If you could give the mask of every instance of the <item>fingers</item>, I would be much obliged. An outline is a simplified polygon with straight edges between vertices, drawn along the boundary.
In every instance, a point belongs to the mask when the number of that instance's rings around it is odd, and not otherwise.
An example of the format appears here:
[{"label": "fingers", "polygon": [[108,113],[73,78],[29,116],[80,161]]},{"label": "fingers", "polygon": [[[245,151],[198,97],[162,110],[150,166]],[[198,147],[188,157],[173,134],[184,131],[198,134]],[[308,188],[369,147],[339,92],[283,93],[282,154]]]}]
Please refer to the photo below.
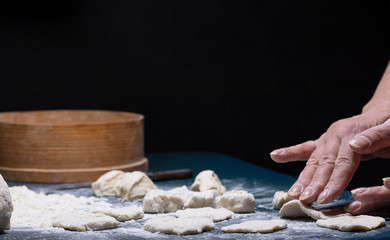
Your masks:
[{"label": "fingers", "polygon": [[351,191],[352,195],[353,196],[355,200],[362,202],[369,203],[377,203],[385,201],[386,199],[390,201],[390,191],[384,186],[375,186],[377,187],[362,188],[358,188]]},{"label": "fingers", "polygon": [[[295,199],[296,199],[300,198],[301,194],[302,193],[304,189],[308,192],[313,192],[313,189],[311,188],[306,189],[309,184],[311,181],[317,169],[319,160],[320,158],[320,154],[322,153],[322,149],[318,147],[312,154],[306,164],[305,168],[303,169],[296,182],[290,189],[288,192],[289,197]],[[308,194],[307,192],[306,195]]]},{"label": "fingers", "polygon": [[283,163],[293,161],[301,160],[305,160],[309,159],[309,158],[315,149],[316,147],[315,141],[308,141],[297,145],[285,148],[278,149],[271,152],[270,155],[271,159],[272,159],[276,162]]},{"label": "fingers", "polygon": [[[362,188],[355,189],[351,191],[353,196],[356,201],[353,202],[347,205],[345,208],[346,211],[354,215],[362,214],[366,213],[373,212],[380,210],[381,208],[388,207],[390,202],[390,192],[388,186],[376,186],[378,187]],[[388,185],[388,181],[390,178],[385,178],[384,182]],[[388,213],[388,208],[387,211]]]},{"label": "fingers", "polygon": [[353,201],[345,207],[345,211],[350,213],[353,215],[368,214],[366,213],[374,212],[379,209],[384,207],[389,204],[387,203],[389,202],[373,203],[368,203],[357,201]]},{"label": "fingers", "polygon": [[345,139],[343,139],[340,146],[339,152],[334,164],[334,168],[329,180],[324,189],[319,196],[317,200],[318,203],[328,203],[330,202],[339,196],[349,183],[359,164],[360,163],[361,155],[354,153],[348,145],[348,141]]},{"label": "fingers", "polygon": [[390,119],[384,123],[380,125],[370,128],[356,135],[349,143],[350,147],[356,152],[362,154],[368,154],[376,152],[380,149],[385,148],[390,146]]},{"label": "fingers", "polygon": [[388,178],[383,178],[384,185],[390,192],[390,177],[386,177]]},{"label": "fingers", "polygon": [[327,142],[325,146],[319,150],[319,156],[316,170],[309,184],[302,193],[298,199],[305,203],[309,204],[313,203],[317,198],[320,193],[321,193],[328,182],[333,171],[335,162],[339,149],[340,143],[338,139],[334,139],[333,141]]}]

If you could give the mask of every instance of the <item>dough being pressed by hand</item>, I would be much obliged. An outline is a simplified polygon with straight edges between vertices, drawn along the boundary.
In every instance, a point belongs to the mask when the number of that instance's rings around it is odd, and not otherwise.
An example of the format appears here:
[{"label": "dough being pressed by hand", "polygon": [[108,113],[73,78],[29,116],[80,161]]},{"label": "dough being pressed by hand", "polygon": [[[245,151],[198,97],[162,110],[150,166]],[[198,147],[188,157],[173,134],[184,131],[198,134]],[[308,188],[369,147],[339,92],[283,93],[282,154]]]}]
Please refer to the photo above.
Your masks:
[{"label": "dough being pressed by hand", "polygon": [[128,206],[130,207],[114,208],[104,208],[96,209],[91,212],[96,213],[101,213],[105,215],[110,216],[121,222],[133,220],[141,219],[144,217],[144,213],[141,207],[133,206]]},{"label": "dough being pressed by hand", "polygon": [[235,224],[223,227],[222,227],[221,231],[228,233],[269,233],[273,232],[287,228],[287,222],[283,220],[252,220],[254,221],[249,221],[243,222],[239,224]]},{"label": "dough being pressed by hand", "polygon": [[310,217],[316,220],[320,219],[324,219],[336,217],[341,216],[352,216],[348,213],[345,213],[345,211],[338,209],[331,209],[317,210],[308,206],[303,205],[299,200],[291,200],[283,205],[279,212],[280,216],[283,217],[289,218],[290,217]]},{"label": "dough being pressed by hand", "polygon": [[139,171],[135,171],[131,172],[126,172],[124,176],[120,182],[118,187],[119,189],[120,195],[123,201],[132,201],[140,199],[143,199],[147,192],[154,189],[158,189],[157,188],[150,178],[144,173]]},{"label": "dough being pressed by hand", "polygon": [[151,232],[157,232],[161,233],[183,235],[198,234],[207,231],[213,230],[215,227],[214,223],[211,219],[207,218],[178,218],[170,216],[168,217],[155,218],[149,220],[144,223],[144,229]]},{"label": "dough being pressed by hand", "polygon": [[156,189],[158,190],[152,190],[148,192],[145,196],[143,200],[143,209],[145,213],[166,213],[175,212],[183,208],[185,200],[185,196],[189,193],[187,187],[183,186],[180,188],[175,188],[171,190],[167,191]]},{"label": "dough being pressed by hand", "polygon": [[205,208],[194,208],[182,210],[178,210],[175,214],[179,219],[186,218],[208,218],[212,220],[213,222],[217,222],[230,219],[234,217],[234,213],[231,211],[224,208],[218,208],[218,209],[207,207],[203,207]]},{"label": "dough being pressed by hand", "polygon": [[217,203],[218,201],[217,207],[222,208],[220,207],[225,208],[232,211],[236,213],[249,213],[254,212],[255,206],[255,200],[254,196],[246,191],[229,191],[222,195],[223,196],[217,197]]},{"label": "dough being pressed by hand", "polygon": [[60,227],[68,230],[79,231],[89,231],[109,229],[115,228],[120,224],[115,218],[105,215],[101,213],[76,213],[74,214],[58,215],[52,218],[52,227]]},{"label": "dough being pressed by hand", "polygon": [[6,183],[1,174],[0,175],[0,233],[1,231],[10,229],[10,221],[13,209],[13,205],[12,202],[11,197],[7,183]]},{"label": "dough being pressed by hand", "polygon": [[193,191],[199,191],[201,192],[209,190],[217,190],[220,194],[224,194],[226,191],[226,189],[222,184],[220,180],[215,172],[211,170],[204,170],[197,175],[194,182],[191,187],[192,192]]},{"label": "dough being pressed by hand", "polygon": [[380,227],[385,225],[385,219],[381,217],[370,216],[366,215],[361,215],[357,216],[343,216],[317,220],[316,224],[321,227],[351,232],[360,231],[369,231]]},{"label": "dough being pressed by hand", "polygon": [[283,191],[276,191],[274,195],[272,204],[274,209],[278,210],[286,203],[292,200],[288,197],[288,193]]}]

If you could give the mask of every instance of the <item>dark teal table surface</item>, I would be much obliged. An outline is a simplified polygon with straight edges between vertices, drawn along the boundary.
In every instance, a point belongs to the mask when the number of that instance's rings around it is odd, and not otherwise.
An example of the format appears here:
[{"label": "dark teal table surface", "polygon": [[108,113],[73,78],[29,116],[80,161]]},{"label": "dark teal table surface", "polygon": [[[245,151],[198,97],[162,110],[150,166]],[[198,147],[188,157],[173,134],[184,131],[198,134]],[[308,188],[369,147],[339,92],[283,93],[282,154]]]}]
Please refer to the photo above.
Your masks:
[{"label": "dark teal table surface", "polygon": [[[147,154],[151,171],[157,171],[189,168],[193,170],[195,175],[203,170],[210,169],[217,173],[227,190],[246,190],[254,195],[256,200],[256,212],[252,214],[237,214],[233,220],[216,223],[216,230],[197,235],[185,236],[168,235],[151,233],[145,231],[141,228],[145,220],[141,220],[122,223],[117,229],[82,233],[68,231],[60,232],[51,232],[34,229],[15,227],[0,236],[0,239],[103,239],[218,239],[333,239],[390,239],[390,228],[387,226],[373,231],[354,233],[342,232],[318,227],[314,221],[287,220],[288,228],[284,230],[268,234],[230,234],[221,232],[221,227],[232,224],[254,219],[263,220],[280,218],[278,212],[272,209],[272,198],[275,191],[280,190],[288,190],[295,178],[256,166],[226,155],[211,153],[171,153]],[[169,189],[184,185],[190,187],[194,179],[177,180],[156,182],[158,188]],[[54,184],[39,184],[10,182],[9,186],[26,185],[31,189],[38,192],[53,188]],[[93,196],[91,188],[80,189],[65,190],[54,192],[60,194],[69,193],[79,196]],[[344,192],[341,197],[330,204],[315,207],[325,207],[344,204],[352,200],[350,192]],[[125,204],[113,198],[107,198],[107,201],[115,205]],[[268,159],[259,159],[259,161],[271,161]],[[141,201],[136,203],[141,205]]]}]

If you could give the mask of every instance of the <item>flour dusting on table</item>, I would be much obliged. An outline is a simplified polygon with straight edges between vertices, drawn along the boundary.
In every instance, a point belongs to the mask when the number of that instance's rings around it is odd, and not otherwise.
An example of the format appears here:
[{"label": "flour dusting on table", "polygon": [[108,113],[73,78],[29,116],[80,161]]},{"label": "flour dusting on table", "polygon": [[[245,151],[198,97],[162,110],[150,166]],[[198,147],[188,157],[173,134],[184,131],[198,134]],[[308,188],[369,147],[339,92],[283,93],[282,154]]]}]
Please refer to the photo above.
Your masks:
[{"label": "flour dusting on table", "polygon": [[62,194],[64,195],[54,194],[46,195],[43,193],[37,193],[29,189],[25,186],[17,186],[13,187],[10,187],[10,191],[14,208],[11,219],[11,227],[29,227],[33,228],[56,229],[52,227],[51,220],[53,216],[66,213],[85,212],[89,212],[92,207],[98,207],[96,206],[105,207],[110,206],[110,204],[94,197],[79,197],[69,194]]}]

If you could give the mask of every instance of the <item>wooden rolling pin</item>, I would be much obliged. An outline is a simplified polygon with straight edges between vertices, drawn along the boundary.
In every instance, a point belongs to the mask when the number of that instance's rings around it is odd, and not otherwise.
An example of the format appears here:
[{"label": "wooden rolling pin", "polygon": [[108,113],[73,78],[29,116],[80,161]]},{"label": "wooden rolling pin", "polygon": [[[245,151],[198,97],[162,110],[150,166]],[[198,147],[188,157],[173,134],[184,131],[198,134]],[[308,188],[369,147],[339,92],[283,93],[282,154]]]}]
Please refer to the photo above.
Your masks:
[{"label": "wooden rolling pin", "polygon": [[[193,176],[193,171],[190,169],[180,169],[176,170],[172,170],[155,172],[147,172],[146,174],[151,180],[156,181],[172,180],[177,179],[181,179],[192,178]],[[85,183],[65,184],[61,184],[53,187],[53,188],[47,190],[53,191],[54,190],[67,190],[83,188],[87,188],[91,187],[91,182],[83,182]]]}]

